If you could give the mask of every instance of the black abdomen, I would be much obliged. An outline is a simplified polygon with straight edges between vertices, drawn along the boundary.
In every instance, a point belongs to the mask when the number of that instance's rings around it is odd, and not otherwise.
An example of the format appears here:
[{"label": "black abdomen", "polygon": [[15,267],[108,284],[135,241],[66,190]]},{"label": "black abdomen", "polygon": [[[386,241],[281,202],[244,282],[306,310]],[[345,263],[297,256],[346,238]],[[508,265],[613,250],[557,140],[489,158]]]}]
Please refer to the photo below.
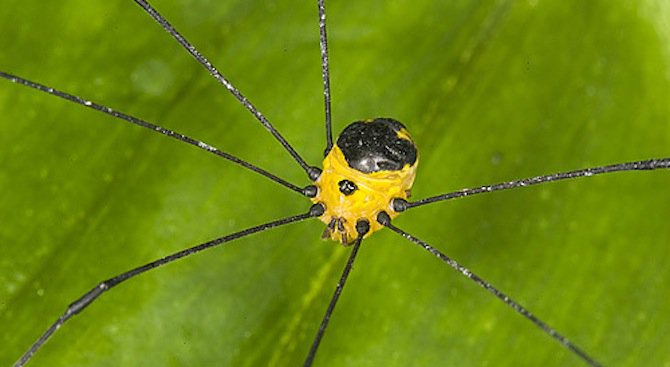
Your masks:
[{"label": "black abdomen", "polygon": [[349,166],[364,173],[370,173],[380,171],[395,171],[400,170],[406,165],[415,165],[417,158],[417,149],[413,142],[404,136],[410,137],[402,123],[390,118],[377,118],[370,121],[357,121],[347,126],[338,137],[337,145],[343,153]]}]

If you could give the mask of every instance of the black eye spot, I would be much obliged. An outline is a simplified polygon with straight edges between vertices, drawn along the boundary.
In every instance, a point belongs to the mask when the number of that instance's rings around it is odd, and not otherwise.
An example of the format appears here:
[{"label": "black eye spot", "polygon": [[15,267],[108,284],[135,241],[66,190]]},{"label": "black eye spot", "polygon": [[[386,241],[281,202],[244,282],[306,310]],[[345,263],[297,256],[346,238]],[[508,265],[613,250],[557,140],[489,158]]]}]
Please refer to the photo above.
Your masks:
[{"label": "black eye spot", "polygon": [[338,182],[339,190],[342,194],[347,195],[347,196],[353,194],[357,189],[357,187],[355,183],[349,180],[342,180]]}]

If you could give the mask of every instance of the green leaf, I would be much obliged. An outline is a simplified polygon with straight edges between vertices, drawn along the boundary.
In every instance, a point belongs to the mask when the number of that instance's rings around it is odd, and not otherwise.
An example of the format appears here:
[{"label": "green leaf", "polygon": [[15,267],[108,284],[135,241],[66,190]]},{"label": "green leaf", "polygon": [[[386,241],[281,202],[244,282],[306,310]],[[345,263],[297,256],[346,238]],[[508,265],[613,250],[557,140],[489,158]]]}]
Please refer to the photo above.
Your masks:
[{"label": "green leaf", "polygon": [[[422,155],[413,198],[508,180],[611,163],[670,156],[669,7],[661,1],[368,1],[327,3],[335,132],[355,120],[387,115],[405,122],[418,144]],[[310,202],[289,190],[195,148],[72,103],[2,80],[0,84],[0,323],[0,365],[11,365],[72,301],[103,279],[186,247],[280,217],[305,212]],[[670,225],[670,174],[666,171],[612,174],[494,193],[413,209],[396,219],[396,225],[429,242],[510,295],[606,366],[670,365]],[[216,366],[301,365],[350,249],[319,239],[324,224],[314,220],[258,234],[175,263],[118,286],[62,327],[31,361],[34,366]],[[263,167],[299,185],[309,184],[303,172],[249,114],[133,2],[4,0],[0,18],[0,69],[87,98],[202,140]],[[524,366],[580,366],[578,358],[497,299],[416,246],[385,230],[365,242],[315,361],[315,366]],[[324,146],[316,3],[297,2],[158,0],[154,5],[253,102],[311,164],[319,164]]]}]

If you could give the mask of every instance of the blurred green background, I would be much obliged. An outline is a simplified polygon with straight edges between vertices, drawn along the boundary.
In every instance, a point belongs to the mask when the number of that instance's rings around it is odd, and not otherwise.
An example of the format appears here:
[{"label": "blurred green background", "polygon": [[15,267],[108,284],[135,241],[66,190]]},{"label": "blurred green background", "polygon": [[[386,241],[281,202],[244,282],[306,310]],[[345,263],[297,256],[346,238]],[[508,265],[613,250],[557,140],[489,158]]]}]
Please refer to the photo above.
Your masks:
[{"label": "blurred green background", "polygon": [[[670,9],[665,1],[394,1],[328,2],[335,131],[358,119],[389,115],[406,123],[421,149],[421,163],[414,191],[415,199],[467,187],[602,164],[670,156]],[[169,253],[256,224],[307,210],[308,201],[254,174],[188,146],[90,110],[5,81],[0,81],[0,365],[10,365],[70,303],[100,280]],[[608,366],[670,366],[670,225],[669,171],[616,174],[491,194],[414,209],[396,219],[396,224],[431,243],[499,287]],[[250,237],[166,267],[120,286],[63,327],[32,360],[34,366],[294,366],[302,363],[349,250],[319,239],[323,225],[315,220]],[[132,2],[4,0],[0,20],[0,68],[90,99],[206,141],[304,186],[307,178],[250,115]],[[577,366],[581,361],[500,302],[417,247],[384,230],[365,242],[314,366]],[[304,1],[154,1],[157,8],[246,94],[311,163],[318,164],[324,144],[316,3]]]}]

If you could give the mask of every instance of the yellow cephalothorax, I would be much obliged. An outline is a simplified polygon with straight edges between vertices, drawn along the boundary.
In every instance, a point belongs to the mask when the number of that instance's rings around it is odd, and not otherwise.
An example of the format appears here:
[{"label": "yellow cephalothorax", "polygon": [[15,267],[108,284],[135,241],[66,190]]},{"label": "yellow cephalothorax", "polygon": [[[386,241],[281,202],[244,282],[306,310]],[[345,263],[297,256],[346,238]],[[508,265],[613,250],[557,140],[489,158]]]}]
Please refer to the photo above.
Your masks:
[{"label": "yellow cephalothorax", "polygon": [[387,118],[378,118],[373,120],[355,122],[347,126],[323,161],[323,170],[315,185],[318,189],[317,195],[311,201],[325,205],[325,213],[319,218],[327,225],[323,237],[338,241],[345,245],[352,243],[357,238],[356,223],[362,219],[367,220],[370,228],[365,237],[382,228],[375,218],[382,211],[386,211],[393,219],[399,214],[392,209],[392,199],[407,199],[414,180],[418,161],[418,152],[406,128],[400,122]]}]

